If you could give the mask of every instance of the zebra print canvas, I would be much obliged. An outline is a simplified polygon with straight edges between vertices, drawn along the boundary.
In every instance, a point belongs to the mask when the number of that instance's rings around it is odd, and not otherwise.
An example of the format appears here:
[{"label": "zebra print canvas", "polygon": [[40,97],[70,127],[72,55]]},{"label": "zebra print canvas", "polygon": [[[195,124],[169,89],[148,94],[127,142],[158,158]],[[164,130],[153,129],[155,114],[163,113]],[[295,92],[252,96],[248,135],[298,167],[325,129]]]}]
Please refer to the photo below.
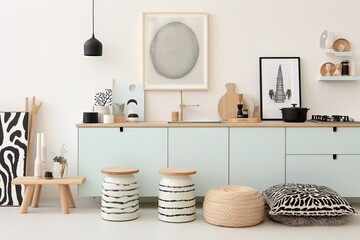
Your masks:
[{"label": "zebra print canvas", "polygon": [[16,177],[25,175],[28,138],[28,112],[0,112],[0,206],[11,205],[21,205],[23,198],[24,186],[20,185],[12,185],[11,182]]}]

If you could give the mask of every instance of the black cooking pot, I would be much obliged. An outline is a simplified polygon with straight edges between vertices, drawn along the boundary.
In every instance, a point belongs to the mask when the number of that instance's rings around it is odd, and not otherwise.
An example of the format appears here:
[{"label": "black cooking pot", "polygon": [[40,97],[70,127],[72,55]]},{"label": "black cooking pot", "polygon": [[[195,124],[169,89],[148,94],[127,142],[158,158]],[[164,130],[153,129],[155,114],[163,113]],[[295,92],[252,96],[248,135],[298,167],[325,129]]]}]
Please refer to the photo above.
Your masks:
[{"label": "black cooking pot", "polygon": [[309,109],[308,108],[296,107],[297,104],[292,104],[293,107],[283,108],[279,109],[282,111],[282,117],[283,121],[288,122],[305,122],[307,119],[307,113]]}]

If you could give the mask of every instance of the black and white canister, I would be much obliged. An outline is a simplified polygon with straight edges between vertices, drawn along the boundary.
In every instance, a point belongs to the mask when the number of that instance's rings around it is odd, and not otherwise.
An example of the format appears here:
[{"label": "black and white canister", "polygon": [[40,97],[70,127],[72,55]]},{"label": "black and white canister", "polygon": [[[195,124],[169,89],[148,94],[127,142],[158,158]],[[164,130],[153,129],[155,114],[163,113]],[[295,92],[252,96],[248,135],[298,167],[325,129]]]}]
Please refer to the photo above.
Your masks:
[{"label": "black and white canister", "polygon": [[138,183],[133,174],[129,174],[125,175],[107,175],[104,180],[102,186],[101,214],[101,217],[106,220],[115,221],[127,221],[135,219],[139,217],[139,188]]},{"label": "black and white canister", "polygon": [[196,216],[196,205],[195,190],[195,186],[190,176],[163,176],[160,182],[159,187],[158,210],[158,216],[159,220],[167,222],[187,222],[195,220]]}]

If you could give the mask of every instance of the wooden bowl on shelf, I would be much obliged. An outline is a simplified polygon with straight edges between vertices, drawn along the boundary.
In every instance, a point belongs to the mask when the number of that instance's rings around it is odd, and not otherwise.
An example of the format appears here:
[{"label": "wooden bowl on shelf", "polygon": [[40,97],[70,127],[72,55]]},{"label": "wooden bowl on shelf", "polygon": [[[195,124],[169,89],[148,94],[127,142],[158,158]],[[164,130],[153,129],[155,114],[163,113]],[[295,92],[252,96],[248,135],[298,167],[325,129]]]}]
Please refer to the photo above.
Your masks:
[{"label": "wooden bowl on shelf", "polygon": [[330,64],[331,65],[330,68],[330,73],[329,71],[330,75],[328,76],[332,76],[334,73],[336,69],[336,68],[335,64],[334,64],[330,62],[327,62],[322,65],[320,70],[321,76],[326,76],[327,71],[326,70],[326,64]]},{"label": "wooden bowl on shelf", "polygon": [[335,41],[333,44],[333,49],[338,52],[349,52],[350,50],[350,44],[347,39],[342,38],[340,38],[336,40]]}]

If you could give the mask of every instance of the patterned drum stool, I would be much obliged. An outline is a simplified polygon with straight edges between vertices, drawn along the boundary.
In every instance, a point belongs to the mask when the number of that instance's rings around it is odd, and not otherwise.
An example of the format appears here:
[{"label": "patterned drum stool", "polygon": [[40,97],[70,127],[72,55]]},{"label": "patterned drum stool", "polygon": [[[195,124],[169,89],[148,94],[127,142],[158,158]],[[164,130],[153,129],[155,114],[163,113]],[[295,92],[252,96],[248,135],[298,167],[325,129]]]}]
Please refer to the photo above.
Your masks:
[{"label": "patterned drum stool", "polygon": [[139,217],[139,187],[137,182],[133,174],[139,172],[139,169],[132,167],[109,167],[101,170],[102,173],[107,174],[103,182],[102,187],[101,213],[101,217],[106,220],[115,221],[126,221],[135,219]]},{"label": "patterned drum stool", "polygon": [[228,227],[244,227],[257,225],[263,221],[264,217],[264,201],[261,195],[255,189],[245,186],[218,186],[210,189],[207,193],[204,200],[203,205],[204,218],[210,224]]},{"label": "patterned drum stool", "polygon": [[159,220],[167,222],[186,222],[193,221],[196,217],[196,209],[195,186],[190,176],[196,173],[196,170],[192,169],[176,168],[169,168],[167,169],[162,169],[158,172],[163,175],[164,175],[160,182],[159,187],[158,212],[158,216]]}]

